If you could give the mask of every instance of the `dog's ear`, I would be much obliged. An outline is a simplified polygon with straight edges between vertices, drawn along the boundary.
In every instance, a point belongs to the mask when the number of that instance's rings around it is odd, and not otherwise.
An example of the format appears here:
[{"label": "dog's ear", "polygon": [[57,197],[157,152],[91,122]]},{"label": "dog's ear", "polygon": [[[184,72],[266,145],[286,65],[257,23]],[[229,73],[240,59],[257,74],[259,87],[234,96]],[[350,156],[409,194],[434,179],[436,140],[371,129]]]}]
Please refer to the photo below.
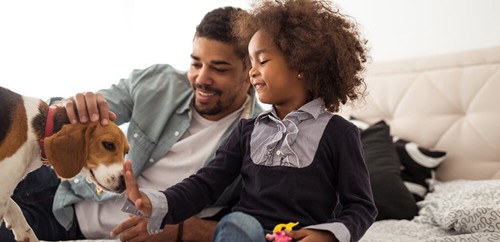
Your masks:
[{"label": "dog's ear", "polygon": [[88,125],[78,123],[76,124],[70,124],[64,125],[60,131],[49,137],[45,138],[44,144],[45,152],[50,163],[59,177],[67,179],[74,177],[79,173],[85,164],[88,155],[87,148],[88,137],[87,136],[88,130]]}]

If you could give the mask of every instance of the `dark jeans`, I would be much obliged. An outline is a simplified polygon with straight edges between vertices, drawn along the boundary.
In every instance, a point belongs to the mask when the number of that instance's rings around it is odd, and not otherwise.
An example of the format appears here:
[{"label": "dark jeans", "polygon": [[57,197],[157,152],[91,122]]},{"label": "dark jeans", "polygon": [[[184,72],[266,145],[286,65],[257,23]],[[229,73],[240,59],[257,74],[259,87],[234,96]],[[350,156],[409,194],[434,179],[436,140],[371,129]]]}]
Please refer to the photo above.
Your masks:
[{"label": "dark jeans", "polygon": [[[39,240],[69,240],[84,239],[79,229],[76,219],[72,227],[69,231],[60,225],[55,218],[52,212],[52,206],[55,193],[60,182],[60,180],[51,168],[43,165],[41,168],[30,173],[19,183],[14,192],[12,198],[20,207],[28,223],[32,228]],[[5,224],[3,222],[0,229],[0,242],[15,242],[12,231],[5,228]]]}]

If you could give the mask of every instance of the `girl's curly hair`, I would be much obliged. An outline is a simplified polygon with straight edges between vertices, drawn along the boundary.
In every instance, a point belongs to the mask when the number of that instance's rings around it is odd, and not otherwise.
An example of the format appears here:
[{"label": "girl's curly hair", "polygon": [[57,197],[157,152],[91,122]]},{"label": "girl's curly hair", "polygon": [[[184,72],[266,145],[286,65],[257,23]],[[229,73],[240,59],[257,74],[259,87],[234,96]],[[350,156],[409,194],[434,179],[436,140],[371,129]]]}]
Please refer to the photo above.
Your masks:
[{"label": "girl's curly hair", "polygon": [[267,1],[257,1],[253,6],[254,8],[250,15],[246,14],[238,16],[234,22],[233,30],[236,37],[246,43],[258,29],[273,37],[273,42],[283,53],[288,62],[290,68],[302,72],[306,83],[306,87],[311,94],[313,98],[322,98],[328,111],[335,112],[339,111],[340,106],[350,100],[354,100],[364,96],[366,86],[364,82],[363,74],[368,57],[366,42],[360,35],[356,22],[347,16],[339,12],[328,0],[281,0]]}]

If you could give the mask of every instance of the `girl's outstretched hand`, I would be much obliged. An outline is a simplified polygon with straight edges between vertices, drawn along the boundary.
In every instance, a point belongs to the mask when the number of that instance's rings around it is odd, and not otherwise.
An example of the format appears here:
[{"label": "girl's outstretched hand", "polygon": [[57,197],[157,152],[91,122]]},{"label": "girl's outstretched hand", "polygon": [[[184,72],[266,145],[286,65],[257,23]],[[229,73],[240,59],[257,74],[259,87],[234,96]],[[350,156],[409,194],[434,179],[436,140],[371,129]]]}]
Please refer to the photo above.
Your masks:
[{"label": "girl's outstretched hand", "polygon": [[130,160],[126,160],[123,166],[124,168],[125,183],[126,185],[126,194],[129,200],[134,204],[136,209],[140,212],[142,216],[146,217],[150,217],[152,213],[152,205],[150,199],[143,193],[139,189],[136,178],[134,177],[131,162]]}]

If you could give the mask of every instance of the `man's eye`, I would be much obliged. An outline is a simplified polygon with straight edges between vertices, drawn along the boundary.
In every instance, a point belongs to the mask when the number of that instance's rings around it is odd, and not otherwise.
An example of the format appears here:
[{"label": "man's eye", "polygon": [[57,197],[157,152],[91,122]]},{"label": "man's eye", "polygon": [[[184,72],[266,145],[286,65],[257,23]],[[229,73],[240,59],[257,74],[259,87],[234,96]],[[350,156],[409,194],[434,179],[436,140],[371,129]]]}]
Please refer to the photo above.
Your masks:
[{"label": "man's eye", "polygon": [[218,72],[222,73],[227,71],[229,70],[225,69],[214,68],[215,71]]}]

